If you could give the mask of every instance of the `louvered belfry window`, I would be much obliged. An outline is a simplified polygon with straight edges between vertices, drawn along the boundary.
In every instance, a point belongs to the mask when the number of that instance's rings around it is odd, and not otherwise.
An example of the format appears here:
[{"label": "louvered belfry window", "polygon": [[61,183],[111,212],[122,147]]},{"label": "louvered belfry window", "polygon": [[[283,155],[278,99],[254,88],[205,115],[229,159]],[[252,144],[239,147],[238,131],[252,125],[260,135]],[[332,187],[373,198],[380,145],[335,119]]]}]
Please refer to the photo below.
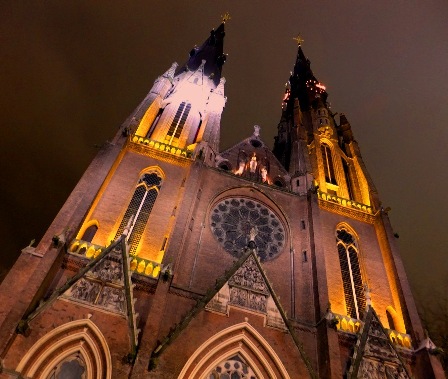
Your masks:
[{"label": "louvered belfry window", "polygon": [[177,110],[174,118],[171,124],[167,134],[165,138],[165,142],[171,145],[177,145],[184,126],[189,113],[191,109],[191,104],[189,103],[182,102]]},{"label": "louvered belfry window", "polygon": [[330,147],[326,144],[322,144],[321,147],[325,177],[326,182],[329,183],[336,185],[337,183],[335,176],[335,175],[332,156]]},{"label": "louvered belfry window", "polygon": [[115,238],[117,238],[122,234],[124,229],[129,221],[130,217],[134,215],[133,224],[127,239],[130,246],[130,254],[134,255],[136,253],[137,247],[145,228],[150,214],[159,192],[161,185],[162,178],[155,173],[149,173],[142,176],[139,181],[126,211],[118,229]]},{"label": "louvered belfry window", "polygon": [[349,195],[349,199],[354,199],[354,196],[352,183],[350,177],[349,167],[347,163],[343,158],[342,160],[343,168],[347,186],[347,190]]},{"label": "louvered belfry window", "polygon": [[337,230],[337,244],[340,264],[343,282],[344,293],[347,310],[347,315],[355,319],[361,319],[365,309],[366,301],[358,254],[358,250],[356,240],[347,230],[340,228],[342,229]]}]

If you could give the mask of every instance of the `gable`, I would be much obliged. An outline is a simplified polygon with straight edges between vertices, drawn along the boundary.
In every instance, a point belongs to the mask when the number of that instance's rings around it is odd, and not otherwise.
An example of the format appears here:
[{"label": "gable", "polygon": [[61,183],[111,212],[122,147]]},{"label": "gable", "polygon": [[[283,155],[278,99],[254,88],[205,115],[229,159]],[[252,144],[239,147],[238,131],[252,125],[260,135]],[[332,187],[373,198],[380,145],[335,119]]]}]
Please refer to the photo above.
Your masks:
[{"label": "gable", "polygon": [[284,187],[289,181],[289,174],[271,151],[269,147],[262,141],[259,135],[259,127],[255,125],[255,131],[253,135],[247,138],[230,148],[220,153],[216,158],[216,165],[220,168],[224,169],[244,178],[270,185],[276,183],[282,183]]},{"label": "gable", "polygon": [[265,317],[265,325],[283,330],[287,329],[280,312],[275,302],[267,284],[261,272],[254,256],[250,255],[247,259],[241,266],[228,280],[215,295],[206,306],[206,310],[227,315],[229,314],[231,307],[236,307],[253,312],[259,313]]},{"label": "gable", "polygon": [[361,331],[358,338],[352,360],[352,365],[349,371],[348,378],[363,378],[367,379],[378,378],[388,378],[411,379],[405,366],[394,348],[382,326],[380,320],[371,306],[369,306],[364,325]]},{"label": "gable", "polygon": [[93,267],[66,291],[61,297],[68,299],[110,312],[126,315],[126,293],[124,283],[123,267],[121,255],[121,251],[113,252],[107,256]]},{"label": "gable", "polygon": [[[291,341],[298,351],[304,364],[303,368],[311,377],[315,377],[314,370],[308,357],[303,348],[303,344],[297,336],[295,328],[291,324],[281,306],[279,300],[267,278],[257,257],[257,253],[254,242],[250,241],[245,253],[222,278],[218,278],[214,287],[209,290],[192,308],[175,327],[171,329],[167,335],[159,341],[152,353],[148,366],[149,372],[157,368],[157,362],[163,353],[177,338],[182,333],[194,333],[190,327],[190,323],[198,318],[200,312],[206,311],[228,316],[232,315],[232,307],[254,314],[259,314],[265,318],[264,326],[280,330],[291,337]],[[225,358],[230,358],[221,356],[214,364],[218,364]],[[238,348],[233,353],[238,353]]]},{"label": "gable", "polygon": [[132,221],[132,216],[122,235],[82,268],[62,286],[56,289],[47,300],[41,302],[38,307],[19,323],[16,330],[20,333],[26,333],[29,327],[29,323],[57,299],[62,298],[81,302],[87,305],[118,314],[126,317],[128,326],[129,338],[131,347],[129,355],[131,360],[135,358],[137,351],[139,329],[137,329],[137,314],[134,307],[133,288],[131,280],[130,262],[132,259],[128,256],[129,246],[126,241],[128,231]]}]

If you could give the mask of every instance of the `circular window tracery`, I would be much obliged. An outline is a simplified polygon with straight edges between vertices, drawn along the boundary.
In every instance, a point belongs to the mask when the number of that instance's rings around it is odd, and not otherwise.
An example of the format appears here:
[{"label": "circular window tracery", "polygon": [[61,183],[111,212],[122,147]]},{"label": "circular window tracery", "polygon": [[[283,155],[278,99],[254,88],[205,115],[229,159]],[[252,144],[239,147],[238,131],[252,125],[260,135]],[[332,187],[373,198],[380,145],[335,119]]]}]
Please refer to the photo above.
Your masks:
[{"label": "circular window tracery", "polygon": [[282,224],[276,214],[262,204],[254,200],[246,198],[228,198],[215,205],[211,212],[210,220],[212,232],[214,236],[227,252],[238,258],[242,256],[244,249],[248,244],[252,237],[257,247],[257,251],[261,261],[267,261],[273,259],[282,251],[285,241],[285,232]]}]

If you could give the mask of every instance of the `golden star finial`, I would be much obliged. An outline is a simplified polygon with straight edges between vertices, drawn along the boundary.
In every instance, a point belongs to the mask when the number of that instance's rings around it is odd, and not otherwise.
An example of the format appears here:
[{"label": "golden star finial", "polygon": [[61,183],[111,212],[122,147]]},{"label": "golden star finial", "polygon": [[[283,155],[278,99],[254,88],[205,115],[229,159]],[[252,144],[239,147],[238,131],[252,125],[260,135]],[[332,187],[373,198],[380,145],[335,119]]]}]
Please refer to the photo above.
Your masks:
[{"label": "golden star finial", "polygon": [[295,40],[297,43],[299,47],[304,41],[304,40],[301,35],[300,33],[296,36],[298,37],[294,37],[293,40]]},{"label": "golden star finial", "polygon": [[222,21],[224,24],[231,19],[229,12],[227,12],[223,15],[221,15],[222,19]]}]

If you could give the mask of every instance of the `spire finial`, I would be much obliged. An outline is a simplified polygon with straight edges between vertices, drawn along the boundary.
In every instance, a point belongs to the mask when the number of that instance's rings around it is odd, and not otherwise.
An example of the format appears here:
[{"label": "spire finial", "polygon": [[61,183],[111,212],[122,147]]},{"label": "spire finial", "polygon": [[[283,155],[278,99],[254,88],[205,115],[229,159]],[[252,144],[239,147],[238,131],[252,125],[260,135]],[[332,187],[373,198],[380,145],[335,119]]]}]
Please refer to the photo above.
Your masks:
[{"label": "spire finial", "polygon": [[301,33],[300,33],[295,37],[292,39],[295,40],[297,42],[298,46],[302,46],[301,45],[304,41],[304,40],[301,35]]},{"label": "spire finial", "polygon": [[230,12],[227,12],[223,15],[221,15],[222,19],[222,23],[224,23],[224,24],[231,19],[231,17],[229,13]]}]

